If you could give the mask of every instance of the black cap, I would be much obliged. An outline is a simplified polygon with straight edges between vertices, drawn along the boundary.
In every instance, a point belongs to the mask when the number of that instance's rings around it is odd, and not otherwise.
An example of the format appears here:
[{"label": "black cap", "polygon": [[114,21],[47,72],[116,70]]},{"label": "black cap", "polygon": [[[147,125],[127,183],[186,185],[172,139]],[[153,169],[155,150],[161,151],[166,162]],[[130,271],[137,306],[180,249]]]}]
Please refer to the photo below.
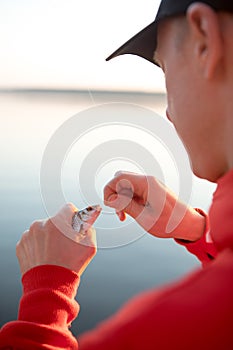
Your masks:
[{"label": "black cap", "polygon": [[114,52],[106,59],[107,61],[111,59],[120,55],[127,54],[131,54],[139,56],[155,64],[156,64],[153,59],[154,55],[157,45],[157,27],[159,22],[163,19],[168,18],[173,16],[184,15],[191,4],[197,2],[201,2],[206,4],[213,8],[214,10],[219,11],[233,12],[233,0],[167,0],[162,0],[156,16],[155,20],[129,40]]}]

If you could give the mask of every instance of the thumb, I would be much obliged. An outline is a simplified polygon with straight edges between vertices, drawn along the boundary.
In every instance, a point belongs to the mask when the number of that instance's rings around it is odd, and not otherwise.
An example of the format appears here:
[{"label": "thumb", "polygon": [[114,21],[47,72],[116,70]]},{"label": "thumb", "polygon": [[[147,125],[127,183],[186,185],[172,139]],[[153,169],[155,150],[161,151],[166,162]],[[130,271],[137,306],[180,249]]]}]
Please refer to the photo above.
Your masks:
[{"label": "thumb", "polygon": [[[136,200],[133,197],[124,208],[124,212],[129,215],[137,221],[137,219],[145,208],[145,206],[141,204]],[[124,197],[123,195],[122,197]]]},{"label": "thumb", "polygon": [[108,201],[105,204],[113,208],[118,212],[124,212],[126,213],[135,219],[138,217],[143,210],[144,209],[144,205],[140,204],[131,194],[131,196],[123,194],[113,194],[113,195],[109,197]]}]

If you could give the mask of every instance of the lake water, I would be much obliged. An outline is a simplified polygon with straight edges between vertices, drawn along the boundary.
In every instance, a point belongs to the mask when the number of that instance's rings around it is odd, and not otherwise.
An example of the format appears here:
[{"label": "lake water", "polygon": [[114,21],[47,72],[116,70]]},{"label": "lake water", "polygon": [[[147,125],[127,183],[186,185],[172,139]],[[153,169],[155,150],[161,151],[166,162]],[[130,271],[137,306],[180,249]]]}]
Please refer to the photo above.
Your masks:
[{"label": "lake water", "polygon": [[[98,202],[103,206],[103,213],[96,224],[99,249],[98,253],[83,275],[77,298],[81,306],[79,318],[73,324],[72,329],[76,334],[88,329],[115,311],[132,296],[141,291],[173,280],[200,265],[196,259],[171,240],[160,240],[148,235],[129,218],[125,223],[120,223],[112,211],[102,205],[102,191],[105,183],[119,170],[137,171],[143,173],[151,172],[171,187],[174,191],[181,190],[183,196],[192,206],[208,209],[215,186],[192,176],[184,155],[176,139],[173,143],[174,133],[169,124],[165,119],[166,100],[164,95],[153,94],[71,91],[5,91],[0,94],[1,137],[0,142],[1,163],[0,184],[0,225],[1,229],[0,262],[1,287],[0,292],[0,325],[17,318],[17,309],[21,293],[20,274],[15,252],[15,244],[33,220],[46,217],[58,209],[63,200],[73,202],[79,207]],[[152,126],[150,118],[155,112],[159,115]],[[185,175],[180,185],[181,173]]]}]

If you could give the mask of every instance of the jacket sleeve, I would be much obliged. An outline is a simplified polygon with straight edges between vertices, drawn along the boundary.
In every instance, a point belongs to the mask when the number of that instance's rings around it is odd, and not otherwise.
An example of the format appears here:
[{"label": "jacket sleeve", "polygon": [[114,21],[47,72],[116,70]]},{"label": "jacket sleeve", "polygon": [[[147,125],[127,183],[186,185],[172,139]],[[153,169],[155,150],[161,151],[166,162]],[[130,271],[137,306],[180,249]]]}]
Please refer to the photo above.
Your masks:
[{"label": "jacket sleeve", "polygon": [[[79,282],[78,274],[63,267],[48,265],[36,267],[28,271],[22,278],[23,288],[23,296],[20,302],[18,320],[4,325],[0,332],[0,350],[35,350],[42,349],[57,350],[61,349],[78,350],[78,344],[77,340],[68,329],[80,310],[75,298]],[[174,329],[172,340],[176,339],[178,345],[181,340],[177,338],[180,334],[179,329],[190,322],[183,322],[183,316],[194,315],[187,309],[190,302],[190,280],[188,277],[178,289],[171,286],[167,291],[157,290],[136,297],[114,316],[105,322],[96,329],[79,337],[79,350],[109,349],[113,350],[136,349],[146,348],[150,349],[156,328],[160,335],[156,340],[158,347],[167,339],[167,327],[169,321]],[[177,240],[178,243],[184,245],[190,252],[194,254],[205,264],[214,258],[218,254],[208,235],[209,231],[208,216],[207,221],[206,229],[202,238],[196,242],[190,242]],[[187,340],[193,336],[188,333],[189,329],[186,329]],[[178,314],[182,315],[179,326],[177,318]],[[182,300],[182,313],[180,308],[176,310]],[[171,320],[174,313],[175,320]],[[198,308],[194,307],[193,313]],[[198,293],[191,293],[193,296]],[[201,289],[197,286],[196,290]]]},{"label": "jacket sleeve", "polygon": [[23,275],[22,281],[23,285],[23,296],[20,302],[18,317],[17,321],[10,322],[3,326],[0,332],[0,349],[25,349],[23,350],[32,349],[48,349],[52,350],[65,349],[78,349],[77,341],[69,330],[71,323],[78,314],[79,307],[74,298],[76,294],[79,281],[79,277],[75,272],[59,266],[45,265],[33,268]]},{"label": "jacket sleeve", "polygon": [[203,211],[200,209],[195,208],[195,210],[206,218],[206,223],[205,230],[202,237],[197,241],[193,242],[192,242],[185,240],[179,239],[175,239],[175,240],[178,244],[182,245],[191,253],[195,255],[202,264],[204,266],[210,261],[216,258],[216,257],[218,253],[213,241],[212,241],[210,233],[210,229],[209,218],[207,214]]}]

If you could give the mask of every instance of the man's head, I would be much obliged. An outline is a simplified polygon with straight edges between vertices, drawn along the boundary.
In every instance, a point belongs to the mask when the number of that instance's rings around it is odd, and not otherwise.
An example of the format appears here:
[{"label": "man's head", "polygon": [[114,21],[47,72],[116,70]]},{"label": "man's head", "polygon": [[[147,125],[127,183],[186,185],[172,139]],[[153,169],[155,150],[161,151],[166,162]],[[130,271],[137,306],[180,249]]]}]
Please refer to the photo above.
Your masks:
[{"label": "man's head", "polygon": [[233,2],[228,0],[209,0],[197,2],[189,0],[163,0],[158,11],[155,21],[129,41],[109,57],[110,58],[127,53],[136,54],[154,63],[162,68],[165,74],[168,104],[167,113],[168,117],[173,123],[189,154],[194,173],[198,176],[215,181],[233,166],[233,160],[231,156],[233,144],[232,140],[233,118],[229,118],[233,104],[232,98],[233,80],[233,44],[232,40],[233,24]]},{"label": "man's head", "polygon": [[192,4],[197,3],[201,3],[209,5],[211,8],[217,12],[229,12],[233,13],[233,0],[203,0],[199,1],[195,0],[162,0],[159,7],[157,14],[154,21],[145,28],[138,33],[119,48],[106,59],[109,60],[120,55],[127,54],[132,54],[137,55],[146,59],[151,62],[157,64],[154,60],[154,53],[157,47],[157,39],[158,25],[162,20],[183,15],[185,15]]}]

